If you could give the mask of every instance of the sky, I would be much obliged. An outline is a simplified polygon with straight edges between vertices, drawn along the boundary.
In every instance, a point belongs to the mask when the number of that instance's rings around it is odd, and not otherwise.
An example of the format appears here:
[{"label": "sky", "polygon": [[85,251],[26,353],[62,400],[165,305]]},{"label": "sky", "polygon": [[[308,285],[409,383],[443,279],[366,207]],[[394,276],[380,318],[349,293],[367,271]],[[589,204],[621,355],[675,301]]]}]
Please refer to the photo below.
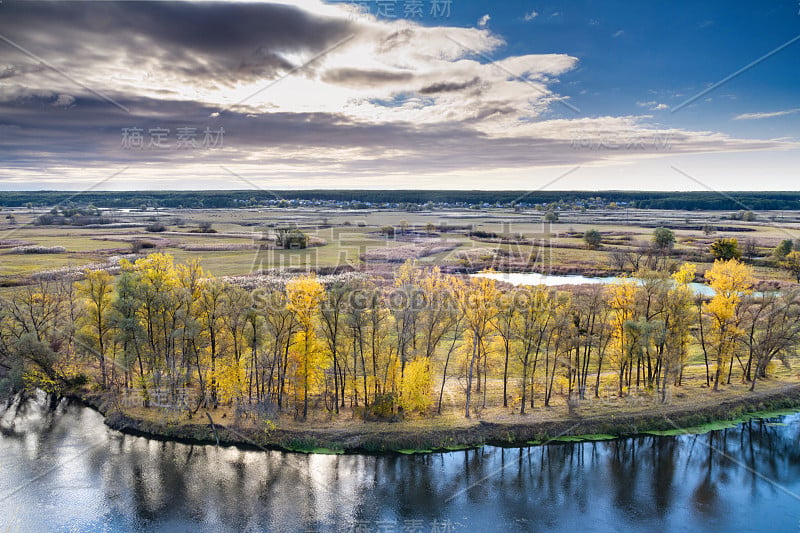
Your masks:
[{"label": "sky", "polygon": [[3,0],[0,4],[0,190],[341,189],[686,190],[796,190],[800,156],[800,3],[792,1],[676,1],[650,2],[571,0],[562,2],[450,0],[414,0],[225,2],[41,1]]}]

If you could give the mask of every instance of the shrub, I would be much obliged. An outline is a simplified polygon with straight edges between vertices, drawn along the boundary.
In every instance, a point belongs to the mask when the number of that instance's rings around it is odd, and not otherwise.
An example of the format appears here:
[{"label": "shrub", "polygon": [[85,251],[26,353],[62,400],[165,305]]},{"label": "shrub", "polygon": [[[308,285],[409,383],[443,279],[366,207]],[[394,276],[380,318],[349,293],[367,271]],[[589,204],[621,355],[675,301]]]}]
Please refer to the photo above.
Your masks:
[{"label": "shrub", "polygon": [[139,253],[143,249],[151,249],[156,248],[156,243],[148,240],[138,239],[131,242],[131,249],[132,253]]},{"label": "shrub", "polygon": [[602,237],[599,231],[595,229],[591,229],[586,231],[583,237],[584,242],[591,248],[595,248],[600,245],[602,241]]},{"label": "shrub", "polygon": [[779,258],[783,258],[787,256],[793,249],[794,245],[793,241],[790,239],[785,239],[777,246],[773,252],[775,256]]},{"label": "shrub", "polygon": [[305,249],[308,245],[308,236],[298,229],[295,228],[291,229],[281,229],[277,230],[278,241],[278,245],[285,249]]},{"label": "shrub", "polygon": [[741,259],[741,252],[739,248],[737,239],[733,238],[724,238],[716,241],[711,245],[710,250],[716,259],[718,259],[726,261],[732,259]]},{"label": "shrub", "polygon": [[654,245],[658,250],[663,251],[671,250],[675,243],[675,236],[674,232],[666,228],[661,227],[654,230],[652,240]]},{"label": "shrub", "polygon": [[469,232],[469,236],[474,237],[481,239],[495,239],[499,237],[497,233],[484,231],[480,230],[474,230]]},{"label": "shrub", "polygon": [[387,393],[385,394],[377,395],[374,399],[372,404],[369,407],[368,414],[371,418],[375,418],[385,420],[391,419],[394,415],[397,399],[395,393]]},{"label": "shrub", "polygon": [[166,230],[166,226],[163,223],[159,222],[154,222],[145,227],[146,232],[163,232]]},{"label": "shrub", "polygon": [[213,229],[212,224],[213,223],[206,221],[204,221],[199,223],[199,229],[201,233],[216,233],[216,230]]}]

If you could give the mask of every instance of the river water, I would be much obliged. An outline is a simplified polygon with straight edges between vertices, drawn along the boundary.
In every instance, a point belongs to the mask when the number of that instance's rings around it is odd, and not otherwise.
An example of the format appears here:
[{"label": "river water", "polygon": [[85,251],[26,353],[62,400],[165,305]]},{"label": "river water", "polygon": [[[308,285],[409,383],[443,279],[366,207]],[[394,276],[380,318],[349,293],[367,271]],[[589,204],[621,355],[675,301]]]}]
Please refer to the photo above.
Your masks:
[{"label": "river water", "polygon": [[165,442],[125,435],[105,427],[99,413],[65,400],[53,411],[43,397],[7,411],[0,419],[0,532],[79,531],[362,531],[367,532],[494,531],[777,531],[800,531],[800,415],[748,422],[737,427],[695,436],[649,437],[520,448],[485,447],[475,450],[412,456],[306,455]]}]

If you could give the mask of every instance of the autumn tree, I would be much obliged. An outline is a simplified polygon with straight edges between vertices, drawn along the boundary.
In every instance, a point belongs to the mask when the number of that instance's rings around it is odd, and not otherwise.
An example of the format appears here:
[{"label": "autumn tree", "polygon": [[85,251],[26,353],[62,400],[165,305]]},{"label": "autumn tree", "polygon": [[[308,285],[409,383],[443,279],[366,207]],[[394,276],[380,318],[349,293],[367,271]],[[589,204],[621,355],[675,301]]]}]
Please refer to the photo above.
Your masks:
[{"label": "autumn tree", "polygon": [[295,340],[297,359],[295,369],[299,384],[298,388],[302,394],[302,418],[307,419],[309,394],[312,386],[320,379],[320,373],[323,368],[321,348],[316,332],[316,325],[320,306],[325,296],[324,286],[312,274],[292,279],[286,285],[287,307],[295,316],[298,326],[295,336]]},{"label": "autumn tree", "polygon": [[779,244],[773,251],[773,255],[779,259],[783,259],[793,250],[794,244],[791,239],[783,239]]},{"label": "autumn tree", "polygon": [[106,355],[112,342],[113,323],[110,316],[113,293],[113,277],[104,270],[85,270],[85,280],[77,284],[78,293],[83,297],[87,312],[82,316],[80,321],[82,325],[80,338],[83,346],[98,358],[101,372],[101,386],[105,389],[107,382]]},{"label": "autumn tree", "polygon": [[498,307],[497,312],[492,321],[493,326],[499,337],[502,345],[503,359],[503,407],[508,407],[508,389],[509,367],[510,358],[512,350],[512,344],[515,338],[514,329],[514,324],[517,319],[518,310],[514,292],[508,292],[506,293],[501,293],[497,303]]},{"label": "autumn tree", "polygon": [[41,388],[49,392],[56,392],[70,380],[69,360],[67,356],[72,343],[73,319],[68,289],[72,289],[72,283],[66,284],[44,280],[37,281],[17,291],[8,299],[3,298],[3,333],[0,337],[2,341],[0,348],[4,354],[4,358],[14,362],[23,374],[27,385]]},{"label": "autumn tree", "polygon": [[570,395],[576,389],[579,399],[585,399],[588,386],[589,369],[593,362],[596,366],[595,396],[598,394],[599,380],[608,346],[611,338],[611,329],[608,323],[608,319],[610,310],[602,286],[593,284],[582,291],[576,293],[572,303],[572,312],[576,336],[573,348],[574,352],[569,364],[570,373],[569,378],[569,385]]},{"label": "autumn tree", "polygon": [[692,308],[693,302],[693,293],[689,284],[694,280],[696,272],[696,265],[689,263],[685,263],[672,276],[674,283],[665,300],[663,321],[664,325],[664,335],[662,363],[663,367],[661,381],[661,402],[665,404],[671,380],[677,385],[681,384],[684,369],[688,353],[688,346],[690,338],[690,329],[693,318]]},{"label": "autumn tree", "polygon": [[397,351],[400,361],[401,376],[403,375],[406,363],[413,357],[413,351],[416,347],[418,320],[422,309],[423,297],[419,289],[420,279],[420,273],[413,260],[407,260],[398,270],[395,275],[395,289],[391,296],[391,310],[394,317],[394,322],[396,331]]},{"label": "autumn tree", "polygon": [[719,384],[725,363],[732,367],[737,338],[742,333],[737,323],[736,311],[743,294],[750,294],[753,281],[752,270],[747,266],[734,259],[727,261],[717,260],[705,276],[716,293],[706,307],[706,312],[711,320],[712,345],[714,350],[716,364],[714,380],[714,391],[719,390]]},{"label": "autumn tree", "polygon": [[742,255],[736,238],[722,238],[712,243],[710,250],[715,259],[725,261],[733,259],[740,259]]},{"label": "autumn tree", "polygon": [[142,347],[145,341],[145,331],[139,319],[138,312],[140,303],[138,285],[138,275],[133,269],[129,262],[123,262],[123,267],[116,285],[116,293],[112,303],[111,320],[113,324],[115,333],[115,340],[122,348],[121,358],[117,357],[117,365],[121,364],[124,371],[125,388],[130,387],[134,384],[134,372],[131,367],[138,366],[138,382],[143,392],[143,401],[146,407],[148,400],[148,385],[149,367],[143,353]]},{"label": "autumn tree", "polygon": [[588,229],[584,234],[583,239],[586,244],[588,248],[597,248],[601,244],[602,240],[602,236],[598,230],[594,229]]},{"label": "autumn tree", "polygon": [[612,361],[616,367],[618,382],[618,394],[622,396],[625,385],[625,377],[630,375],[630,371],[634,350],[634,341],[631,337],[630,330],[626,325],[633,321],[635,314],[635,302],[637,287],[635,282],[628,281],[623,283],[614,284],[608,288],[609,305],[611,309],[610,318],[610,323],[612,331]]},{"label": "autumn tree", "polygon": [[490,333],[491,322],[498,312],[496,304],[499,294],[494,280],[487,278],[470,278],[459,298],[459,307],[465,318],[466,331],[471,335],[472,345],[468,358],[465,406],[465,418],[471,418],[470,408],[475,366],[481,354],[482,345]]},{"label": "autumn tree", "polygon": [[661,227],[654,230],[652,238],[653,245],[659,252],[664,253],[669,252],[673,247],[676,241],[674,232],[666,228]]},{"label": "autumn tree", "polygon": [[341,406],[344,407],[346,386],[345,379],[345,365],[342,356],[346,349],[343,345],[345,341],[345,318],[351,295],[350,287],[345,283],[335,283],[327,289],[326,298],[321,302],[320,309],[322,336],[326,344],[327,351],[330,355],[331,359],[334,381],[333,387],[334,395],[333,408],[337,414]]},{"label": "autumn tree", "polygon": [[792,273],[796,279],[799,284],[800,282],[800,251],[790,251],[785,257],[781,264],[782,267]]},{"label": "autumn tree", "polygon": [[534,379],[541,352],[543,351],[550,325],[553,319],[554,309],[554,300],[543,286],[531,286],[517,292],[516,304],[521,308],[514,323],[514,335],[517,340],[519,348],[515,352],[521,364],[521,397],[520,414],[524,415],[529,394],[531,408],[534,408]]},{"label": "autumn tree", "polygon": [[433,380],[430,359],[424,356],[420,356],[411,361],[407,366],[406,371],[402,378],[401,393],[399,402],[405,411],[415,411],[423,413],[429,409],[432,403],[432,394]]},{"label": "autumn tree", "polygon": [[219,377],[218,361],[220,357],[220,349],[223,326],[223,302],[225,286],[221,281],[210,279],[204,282],[197,302],[198,306],[198,314],[208,342],[208,352],[210,363],[208,378],[210,402],[215,408],[219,399],[218,395]]},{"label": "autumn tree", "polygon": [[768,365],[776,359],[788,366],[789,356],[795,354],[800,346],[800,294],[796,291],[791,291],[785,294],[769,293],[745,299],[741,305],[741,326],[743,331],[742,340],[748,351],[748,358],[743,375],[743,381],[750,380],[750,391],[754,390],[757,380],[765,378]]},{"label": "autumn tree", "polygon": [[290,349],[299,324],[295,314],[290,308],[286,292],[282,287],[270,287],[254,295],[255,304],[254,308],[264,319],[266,333],[269,339],[268,358],[267,362],[268,372],[262,377],[262,381],[272,401],[281,409],[285,404],[285,395],[288,377]]}]

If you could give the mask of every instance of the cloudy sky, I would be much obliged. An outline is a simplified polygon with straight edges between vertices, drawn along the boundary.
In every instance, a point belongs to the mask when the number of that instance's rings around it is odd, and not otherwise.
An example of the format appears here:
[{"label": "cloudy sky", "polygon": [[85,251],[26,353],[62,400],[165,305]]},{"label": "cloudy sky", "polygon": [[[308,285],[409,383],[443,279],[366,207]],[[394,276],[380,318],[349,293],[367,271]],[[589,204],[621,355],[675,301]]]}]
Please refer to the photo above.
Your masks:
[{"label": "cloudy sky", "polygon": [[310,0],[259,2],[51,2],[4,0],[0,5],[0,189],[278,189],[322,188],[771,190],[796,190],[800,155],[800,6],[796,1],[689,2],[650,2],[571,0],[562,2],[450,0],[371,0],[353,3]]}]

